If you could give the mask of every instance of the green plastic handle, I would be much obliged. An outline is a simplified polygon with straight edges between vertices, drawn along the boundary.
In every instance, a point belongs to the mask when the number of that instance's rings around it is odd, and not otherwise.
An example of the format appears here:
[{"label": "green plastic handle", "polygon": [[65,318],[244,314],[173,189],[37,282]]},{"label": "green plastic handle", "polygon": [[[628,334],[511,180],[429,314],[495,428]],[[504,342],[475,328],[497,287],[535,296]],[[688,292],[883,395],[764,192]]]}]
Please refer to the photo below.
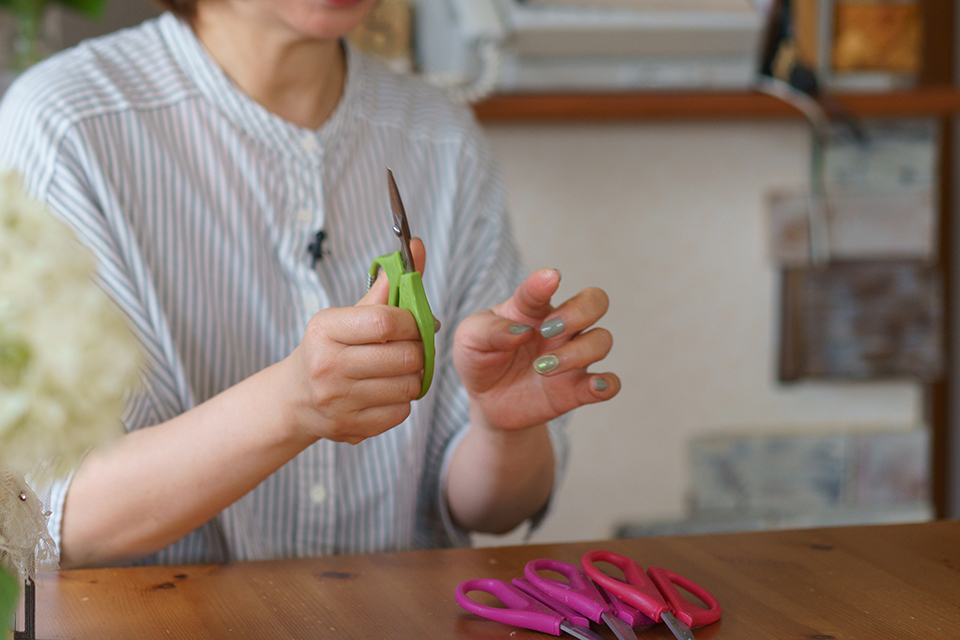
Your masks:
[{"label": "green plastic handle", "polygon": [[374,260],[369,272],[369,282],[373,283],[382,268],[386,273],[390,284],[388,304],[410,311],[414,316],[422,338],[424,354],[424,367],[420,394],[417,399],[423,398],[431,386],[434,368],[435,352],[434,336],[435,332],[434,317],[426,296],[420,273],[415,271],[407,273],[404,267],[401,252],[381,256]]}]

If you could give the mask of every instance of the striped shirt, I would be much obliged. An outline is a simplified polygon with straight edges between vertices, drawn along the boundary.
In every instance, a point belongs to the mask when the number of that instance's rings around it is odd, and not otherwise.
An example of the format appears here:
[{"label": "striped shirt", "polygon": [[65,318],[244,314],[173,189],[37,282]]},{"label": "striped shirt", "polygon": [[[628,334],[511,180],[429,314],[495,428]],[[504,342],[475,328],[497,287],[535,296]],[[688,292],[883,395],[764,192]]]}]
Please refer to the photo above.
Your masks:
[{"label": "striped shirt", "polygon": [[[237,89],[205,51],[190,28],[169,13],[139,26],[87,42],[31,68],[11,87],[0,107],[0,165],[20,170],[31,192],[71,226],[97,256],[99,282],[129,317],[147,357],[142,390],[131,399],[122,420],[129,431],[165,422],[290,354],[298,344],[312,315],[324,307],[353,305],[365,293],[365,274],[374,258],[398,248],[392,229],[385,168],[393,168],[415,233],[428,248],[424,286],[436,316],[442,319],[433,387],[400,426],[355,446],[321,439],[211,521],[142,563],[185,563],[358,553],[468,544],[468,535],[451,524],[444,497],[445,466],[468,421],[466,394],[451,363],[454,328],[467,315],[508,298],[524,275],[505,211],[505,193],[489,149],[468,110],[448,104],[436,90],[415,79],[396,75],[348,47],[345,93],[331,118],[318,130],[306,130],[272,114]],[[49,494],[51,534],[58,543],[63,501],[70,480],[64,480]],[[567,450],[561,427],[550,425],[560,477]],[[314,265],[307,249],[319,229],[325,230],[324,256]]]}]

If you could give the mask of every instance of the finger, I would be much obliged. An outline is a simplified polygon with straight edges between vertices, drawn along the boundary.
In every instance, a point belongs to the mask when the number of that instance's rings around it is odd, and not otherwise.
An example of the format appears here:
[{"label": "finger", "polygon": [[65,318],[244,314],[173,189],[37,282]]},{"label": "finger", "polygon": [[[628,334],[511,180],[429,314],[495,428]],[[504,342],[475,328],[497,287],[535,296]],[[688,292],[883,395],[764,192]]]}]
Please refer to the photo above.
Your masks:
[{"label": "finger", "polygon": [[[361,300],[357,302],[357,305],[387,304],[389,299],[389,279],[383,269],[381,268],[374,283]],[[423,274],[426,259],[425,248],[422,242],[419,238],[412,238],[410,245],[417,271]]]},{"label": "finger", "polygon": [[405,375],[411,375],[421,371],[424,366],[423,342],[410,340],[389,342],[383,344],[351,346],[343,351],[339,357],[342,361],[343,370],[347,376],[355,380],[370,378],[386,378]]},{"label": "finger", "polygon": [[406,310],[385,305],[361,305],[359,306],[327,309],[315,315],[308,325],[306,336],[316,339],[328,339],[343,344],[350,345],[373,344],[404,340],[420,340],[419,329],[413,314]]},{"label": "finger", "polygon": [[415,266],[415,270],[419,272],[423,275],[424,273],[426,256],[425,247],[421,239],[417,237],[411,238],[410,247],[414,260]]},{"label": "finger", "polygon": [[609,299],[607,295],[602,289],[591,287],[581,291],[572,298],[560,305],[540,326],[540,333],[544,338],[551,339],[575,335],[590,327],[602,318],[609,308]]},{"label": "finger", "polygon": [[389,298],[389,279],[385,271],[381,268],[374,283],[367,292],[356,304],[357,306],[376,305],[384,305],[388,304]]},{"label": "finger", "polygon": [[390,405],[371,407],[360,410],[357,415],[357,419],[365,425],[367,435],[354,441],[347,439],[343,440],[355,444],[367,437],[377,436],[401,424],[409,417],[411,410],[411,405],[409,401]]},{"label": "finger", "polygon": [[524,318],[535,320],[547,317],[554,309],[550,304],[551,297],[555,294],[559,286],[561,277],[560,272],[554,269],[541,269],[528,276],[517,288],[510,299],[494,309],[502,315],[513,316],[517,313]]},{"label": "finger", "polygon": [[559,347],[555,350],[536,359],[533,364],[534,370],[541,375],[550,376],[586,368],[606,357],[612,348],[613,340],[610,332],[602,328],[596,328],[580,335]]},{"label": "finger", "polygon": [[355,381],[351,385],[349,392],[349,403],[359,410],[375,407],[407,403],[417,398],[421,389],[421,381],[422,377],[419,373],[389,377],[369,378]]},{"label": "finger", "polygon": [[486,310],[469,316],[463,320],[458,328],[457,335],[462,341],[463,346],[477,351],[488,352],[499,352],[514,351],[524,343],[529,341],[536,335],[532,326],[522,323],[518,323],[497,314],[490,310]]},{"label": "finger", "polygon": [[401,402],[395,404],[364,408],[357,411],[353,420],[348,423],[339,424],[340,428],[332,430],[325,435],[325,439],[357,445],[368,438],[377,436],[401,424],[409,415],[411,411],[410,402]]},{"label": "finger", "polygon": [[611,399],[618,394],[621,388],[621,382],[618,376],[610,372],[602,374],[594,374],[589,376],[584,380],[578,383],[576,393],[578,401],[582,404],[590,404]]},{"label": "finger", "polygon": [[558,395],[558,404],[565,407],[569,411],[581,406],[597,403],[612,399],[620,392],[621,384],[619,377],[612,373],[591,374],[581,371],[574,371],[558,377],[555,381],[556,387],[552,392]]}]

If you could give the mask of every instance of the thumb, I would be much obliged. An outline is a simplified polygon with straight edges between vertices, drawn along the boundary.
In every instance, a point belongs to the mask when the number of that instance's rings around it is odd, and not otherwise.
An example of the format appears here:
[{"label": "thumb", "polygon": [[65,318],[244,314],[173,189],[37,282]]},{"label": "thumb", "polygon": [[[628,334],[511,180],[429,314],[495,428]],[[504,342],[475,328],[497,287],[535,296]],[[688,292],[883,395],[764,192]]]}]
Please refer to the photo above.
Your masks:
[{"label": "thumb", "polygon": [[[389,280],[385,272],[381,269],[374,284],[356,305],[366,305],[387,304],[389,300]],[[411,252],[414,260],[416,270],[423,274],[426,256],[425,248],[422,242],[419,238],[412,238],[410,245]]]},{"label": "thumb", "polygon": [[511,298],[494,308],[495,312],[506,317],[520,317],[533,320],[541,320],[547,317],[554,309],[551,305],[551,298],[557,291],[559,287],[561,276],[559,271],[555,269],[540,269],[529,276],[518,286]]},{"label": "thumb", "polygon": [[389,298],[389,280],[385,271],[381,268],[373,285],[361,299],[357,302],[357,306],[380,305],[384,305],[388,304]]}]

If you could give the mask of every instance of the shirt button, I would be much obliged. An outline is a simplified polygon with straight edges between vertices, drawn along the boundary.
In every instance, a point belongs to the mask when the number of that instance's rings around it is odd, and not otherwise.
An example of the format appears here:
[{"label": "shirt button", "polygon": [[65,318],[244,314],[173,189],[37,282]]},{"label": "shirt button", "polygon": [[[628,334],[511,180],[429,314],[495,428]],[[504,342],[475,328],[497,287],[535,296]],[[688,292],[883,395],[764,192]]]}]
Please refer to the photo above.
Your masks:
[{"label": "shirt button", "polygon": [[310,210],[306,209],[300,209],[296,214],[299,221],[304,224],[310,224],[313,220],[313,214]]},{"label": "shirt button", "polygon": [[313,485],[309,491],[309,496],[311,501],[315,504],[322,504],[326,500],[327,496],[327,491],[324,486],[320,485]]},{"label": "shirt button", "polygon": [[301,138],[300,144],[303,150],[307,152],[313,152],[318,149],[318,145],[317,141],[313,135],[307,134]]},{"label": "shirt button", "polygon": [[304,297],[304,304],[307,310],[312,314],[319,310],[320,302],[319,297],[312,295],[308,295]]}]

